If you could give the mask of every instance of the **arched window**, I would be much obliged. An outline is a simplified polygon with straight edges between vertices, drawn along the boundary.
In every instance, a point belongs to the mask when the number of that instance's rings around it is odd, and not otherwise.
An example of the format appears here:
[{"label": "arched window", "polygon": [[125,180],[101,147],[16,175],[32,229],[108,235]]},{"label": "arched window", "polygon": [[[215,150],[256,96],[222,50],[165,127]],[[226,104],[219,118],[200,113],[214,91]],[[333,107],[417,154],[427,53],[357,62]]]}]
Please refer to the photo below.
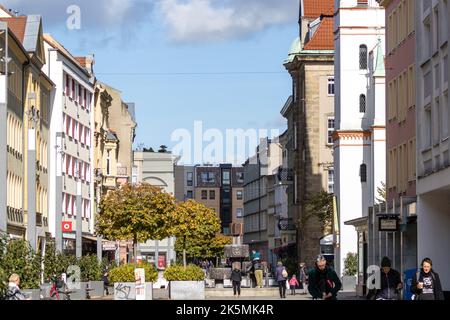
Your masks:
[{"label": "arched window", "polygon": [[359,97],[359,112],[361,113],[365,113],[366,111],[366,96],[363,94],[362,93]]},{"label": "arched window", "polygon": [[363,182],[367,182],[367,168],[366,163],[365,165],[364,163],[360,165],[360,181]]},{"label": "arched window", "polygon": [[359,46],[359,68],[362,69],[367,69],[367,46],[363,44]]}]

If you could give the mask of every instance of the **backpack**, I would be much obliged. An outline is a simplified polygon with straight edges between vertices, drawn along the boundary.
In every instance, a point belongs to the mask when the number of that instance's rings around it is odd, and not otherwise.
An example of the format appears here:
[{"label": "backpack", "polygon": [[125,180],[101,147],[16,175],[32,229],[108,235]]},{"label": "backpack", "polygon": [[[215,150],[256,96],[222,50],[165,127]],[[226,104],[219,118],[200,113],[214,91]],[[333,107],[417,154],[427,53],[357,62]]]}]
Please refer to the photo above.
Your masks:
[{"label": "backpack", "polygon": [[288,273],[284,267],[282,271],[282,275],[285,279],[286,278],[288,277]]}]

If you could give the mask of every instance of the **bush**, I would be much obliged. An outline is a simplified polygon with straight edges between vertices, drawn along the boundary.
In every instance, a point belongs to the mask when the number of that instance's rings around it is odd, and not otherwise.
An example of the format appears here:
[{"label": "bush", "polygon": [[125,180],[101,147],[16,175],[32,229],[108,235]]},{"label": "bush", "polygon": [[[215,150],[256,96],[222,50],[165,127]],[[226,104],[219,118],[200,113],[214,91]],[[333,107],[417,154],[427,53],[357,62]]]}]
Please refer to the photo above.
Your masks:
[{"label": "bush", "polygon": [[49,243],[46,247],[44,259],[44,277],[45,281],[50,282],[53,277],[61,275],[63,273],[67,273],[67,270],[70,265],[77,265],[77,258],[73,255],[69,255],[59,252],[57,252],[54,243]]},{"label": "bush", "polygon": [[358,255],[355,253],[351,253],[349,252],[344,260],[344,275],[347,276],[353,276],[357,274],[358,270]]},{"label": "bush", "polygon": [[[125,264],[114,268],[109,271],[109,281],[113,283],[116,282],[135,282],[135,278],[134,271],[135,267],[134,264]],[[139,263],[138,268],[145,268],[145,282],[154,282],[157,280],[158,274],[154,267],[147,263]]]},{"label": "bush", "polygon": [[181,265],[172,265],[166,268],[164,272],[164,278],[169,281],[203,281],[205,278],[205,274],[203,270],[199,267],[191,264],[185,267]]},{"label": "bush", "polygon": [[90,281],[100,281],[102,277],[102,273],[101,266],[96,255],[85,255],[78,259],[77,264],[80,268],[81,276],[81,281],[85,282]]},{"label": "bush", "polygon": [[1,286],[0,290],[4,290],[7,286],[9,276],[13,273],[19,274],[20,280],[20,287],[23,289],[39,288],[41,268],[41,258],[39,254],[35,253],[27,241],[18,239],[10,240],[3,236],[0,242],[0,263],[1,269],[0,274],[1,278],[0,282]]}]

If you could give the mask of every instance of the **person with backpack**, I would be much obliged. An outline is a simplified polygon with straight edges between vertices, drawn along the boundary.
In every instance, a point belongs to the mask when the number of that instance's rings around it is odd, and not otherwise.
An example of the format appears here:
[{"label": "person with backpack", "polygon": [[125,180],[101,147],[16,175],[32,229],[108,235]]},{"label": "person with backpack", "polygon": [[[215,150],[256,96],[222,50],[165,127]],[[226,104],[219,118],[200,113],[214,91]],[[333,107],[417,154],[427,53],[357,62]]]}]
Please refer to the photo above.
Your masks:
[{"label": "person with backpack", "polygon": [[232,271],[230,278],[230,279],[232,282],[234,297],[237,294],[238,297],[240,297],[241,289],[241,285],[242,277],[241,270],[235,266]]},{"label": "person with backpack", "polygon": [[421,266],[423,267],[417,271],[416,275],[412,280],[411,291],[414,295],[414,300],[444,300],[444,296],[439,276],[432,268],[432,261],[429,257],[422,260]]},{"label": "person with backpack", "polygon": [[278,284],[279,288],[280,298],[286,298],[285,293],[286,295],[286,285],[287,287],[286,281],[288,277],[288,274],[286,269],[283,265],[281,261],[280,260],[277,264],[276,273],[276,277]]},{"label": "person with backpack", "polygon": [[322,255],[318,255],[315,262],[315,269],[310,270],[308,280],[308,289],[310,294],[314,300],[318,299],[329,300],[337,300],[336,296],[338,292],[341,288],[342,284],[339,278],[336,273],[332,268],[328,266],[325,257]]},{"label": "person with backpack", "polygon": [[18,274],[13,273],[9,278],[9,282],[8,287],[6,294],[6,299],[9,300],[28,300],[29,298],[20,290],[19,286],[20,282],[20,278]]}]

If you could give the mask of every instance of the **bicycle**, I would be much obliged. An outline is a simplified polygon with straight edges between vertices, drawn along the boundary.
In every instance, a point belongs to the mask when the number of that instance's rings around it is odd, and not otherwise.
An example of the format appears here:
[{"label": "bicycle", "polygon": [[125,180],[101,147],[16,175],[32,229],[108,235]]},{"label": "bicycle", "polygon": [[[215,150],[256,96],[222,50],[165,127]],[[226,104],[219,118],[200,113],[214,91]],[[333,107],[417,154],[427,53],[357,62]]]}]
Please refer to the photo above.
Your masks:
[{"label": "bicycle", "polygon": [[[66,285],[61,279],[53,278],[52,281],[52,286],[50,289],[50,299],[53,300],[70,300],[70,297],[69,293],[66,289]],[[64,290],[61,289],[65,288],[64,289]]]}]

